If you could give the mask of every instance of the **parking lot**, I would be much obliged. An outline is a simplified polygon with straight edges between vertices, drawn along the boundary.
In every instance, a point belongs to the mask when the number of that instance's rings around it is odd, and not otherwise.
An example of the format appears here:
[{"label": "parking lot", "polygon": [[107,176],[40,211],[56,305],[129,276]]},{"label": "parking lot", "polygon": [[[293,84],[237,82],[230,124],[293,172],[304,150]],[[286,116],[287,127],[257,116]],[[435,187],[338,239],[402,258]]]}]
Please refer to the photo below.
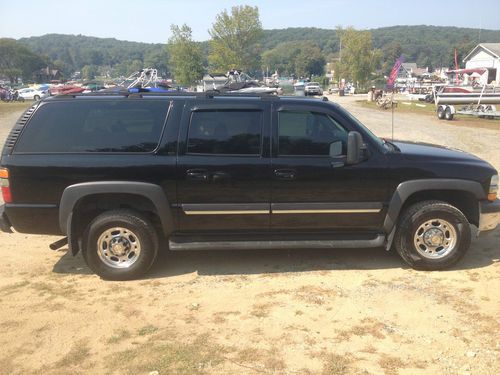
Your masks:
[{"label": "parking lot", "polygon": [[[450,270],[439,272],[421,272],[407,268],[397,255],[383,250],[358,249],[329,251],[316,250],[228,252],[163,253],[145,279],[129,282],[106,282],[91,273],[80,255],[73,257],[65,251],[50,251],[47,246],[58,237],[0,233],[0,304],[0,346],[0,374],[24,373],[63,374],[69,373],[158,374],[497,374],[500,370],[500,300],[500,232],[498,228],[494,233],[474,240],[464,259]],[[498,121],[460,119],[451,122],[441,121],[429,114],[398,112],[394,118],[394,138],[436,143],[470,152],[490,162],[496,169],[500,170],[500,125]],[[342,104],[379,136],[391,137],[391,112],[366,108],[355,102],[362,97],[330,97]],[[0,111],[0,143],[4,140],[23,107],[14,104],[9,111]]]}]

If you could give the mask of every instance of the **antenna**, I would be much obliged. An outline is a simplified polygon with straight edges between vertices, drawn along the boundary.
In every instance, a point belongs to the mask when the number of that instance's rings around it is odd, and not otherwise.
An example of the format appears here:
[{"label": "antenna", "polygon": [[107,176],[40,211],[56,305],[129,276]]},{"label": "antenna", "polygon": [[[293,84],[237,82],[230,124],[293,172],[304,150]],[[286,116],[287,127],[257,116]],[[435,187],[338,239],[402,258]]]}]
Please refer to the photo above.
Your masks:
[{"label": "antenna", "polygon": [[391,126],[392,138],[392,142],[394,142],[394,99],[394,89],[393,92],[391,94]]}]

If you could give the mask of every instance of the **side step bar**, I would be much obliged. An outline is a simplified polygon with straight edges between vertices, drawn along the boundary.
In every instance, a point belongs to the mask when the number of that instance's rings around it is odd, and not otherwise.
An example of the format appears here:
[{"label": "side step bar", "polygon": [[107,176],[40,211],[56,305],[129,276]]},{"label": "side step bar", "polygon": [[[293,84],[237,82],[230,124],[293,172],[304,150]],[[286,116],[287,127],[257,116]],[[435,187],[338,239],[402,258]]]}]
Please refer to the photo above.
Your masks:
[{"label": "side step bar", "polygon": [[271,250],[278,249],[336,249],[359,248],[372,248],[383,247],[385,242],[385,235],[380,234],[371,239],[335,240],[287,240],[283,241],[279,240],[264,241],[260,240],[254,241],[196,241],[190,242],[185,240],[179,242],[174,239],[169,239],[169,249],[173,251],[212,250],[252,250],[267,249]]}]

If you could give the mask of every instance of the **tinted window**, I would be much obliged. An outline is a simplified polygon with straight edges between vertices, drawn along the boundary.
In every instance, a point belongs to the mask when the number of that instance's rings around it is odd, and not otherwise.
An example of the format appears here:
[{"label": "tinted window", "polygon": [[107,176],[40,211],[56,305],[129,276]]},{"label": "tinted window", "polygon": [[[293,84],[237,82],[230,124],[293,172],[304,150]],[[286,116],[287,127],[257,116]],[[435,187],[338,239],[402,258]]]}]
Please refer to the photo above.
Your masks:
[{"label": "tinted window", "polygon": [[38,109],[21,136],[15,150],[19,152],[149,152],[154,150],[158,144],[169,104],[165,101],[127,100],[112,101],[106,100],[99,101],[91,100],[75,100],[75,101],[48,103],[43,105]]},{"label": "tinted window", "polygon": [[345,153],[347,137],[347,131],[331,117],[325,114],[305,111],[301,112],[297,111],[281,111],[279,114],[279,155],[311,155],[334,156],[341,155]]},{"label": "tinted window", "polygon": [[212,110],[210,111],[197,111],[192,113],[188,136],[187,153],[206,154],[230,154],[259,155],[261,152],[262,111],[240,110]]}]

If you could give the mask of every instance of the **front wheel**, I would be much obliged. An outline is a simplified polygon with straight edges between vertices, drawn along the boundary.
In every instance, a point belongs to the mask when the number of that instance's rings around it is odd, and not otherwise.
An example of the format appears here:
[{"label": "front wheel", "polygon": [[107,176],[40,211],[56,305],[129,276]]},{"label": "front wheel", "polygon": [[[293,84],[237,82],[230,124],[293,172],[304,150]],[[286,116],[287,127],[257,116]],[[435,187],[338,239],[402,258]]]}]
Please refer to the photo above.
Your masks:
[{"label": "front wheel", "polygon": [[459,209],[442,201],[424,201],[410,206],[403,214],[397,228],[394,240],[394,246],[405,262],[415,269],[430,270],[437,270],[444,269],[452,265],[462,258],[470,246],[471,238],[470,226],[467,219]]},{"label": "front wheel", "polygon": [[83,256],[89,268],[104,279],[113,280],[128,280],[140,277],[147,272],[155,260],[158,250],[158,235],[152,224],[143,216],[131,210],[115,210],[102,213],[93,220],[88,227],[84,236]]}]

